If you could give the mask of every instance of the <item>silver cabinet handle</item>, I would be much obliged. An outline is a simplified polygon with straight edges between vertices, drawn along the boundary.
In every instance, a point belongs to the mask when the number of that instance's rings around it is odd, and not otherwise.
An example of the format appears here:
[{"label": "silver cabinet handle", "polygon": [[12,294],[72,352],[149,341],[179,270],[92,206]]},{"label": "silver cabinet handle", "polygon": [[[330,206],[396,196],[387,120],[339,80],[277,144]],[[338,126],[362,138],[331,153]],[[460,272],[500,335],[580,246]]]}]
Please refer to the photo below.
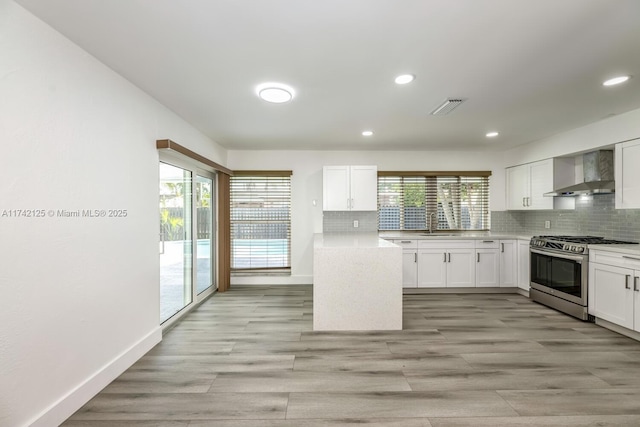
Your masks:
[{"label": "silver cabinet handle", "polygon": [[480,254],[478,251],[477,256],[477,261],[479,264],[480,260]]},{"label": "silver cabinet handle", "polygon": [[450,262],[451,258],[451,253],[449,253],[448,256],[448,261],[450,264],[451,260]]},{"label": "silver cabinet handle", "polygon": [[637,276],[635,276],[634,279],[634,291],[639,292],[640,292],[640,289],[638,285],[638,282],[640,278]]},{"label": "silver cabinet handle", "polygon": [[412,241],[408,240],[405,240],[401,241],[401,243],[412,243]]},{"label": "silver cabinet handle", "polygon": [[447,254],[446,253],[442,254],[444,255],[444,260],[442,261],[446,263],[447,261]]},{"label": "silver cabinet handle", "polygon": [[622,257],[626,259],[637,260],[635,261],[640,261],[640,258],[628,256],[623,255]]},{"label": "silver cabinet handle", "polygon": [[492,240],[483,240],[482,243],[494,243],[494,241]]},{"label": "silver cabinet handle", "polygon": [[504,252],[504,243],[501,243],[501,252]]},{"label": "silver cabinet handle", "polygon": [[527,197],[527,206],[531,206],[530,199],[530,197]]},{"label": "silver cabinet handle", "polygon": [[526,207],[526,201],[525,203],[526,198],[524,196],[522,199],[522,203],[523,207]]},{"label": "silver cabinet handle", "polygon": [[629,283],[630,277],[632,276],[628,275],[625,275],[625,288],[627,289],[631,289]]},{"label": "silver cabinet handle", "polygon": [[414,262],[417,263],[417,253],[414,253]]},{"label": "silver cabinet handle", "polygon": [[354,199],[352,198],[350,199],[351,203],[351,207],[353,210],[354,206]]}]

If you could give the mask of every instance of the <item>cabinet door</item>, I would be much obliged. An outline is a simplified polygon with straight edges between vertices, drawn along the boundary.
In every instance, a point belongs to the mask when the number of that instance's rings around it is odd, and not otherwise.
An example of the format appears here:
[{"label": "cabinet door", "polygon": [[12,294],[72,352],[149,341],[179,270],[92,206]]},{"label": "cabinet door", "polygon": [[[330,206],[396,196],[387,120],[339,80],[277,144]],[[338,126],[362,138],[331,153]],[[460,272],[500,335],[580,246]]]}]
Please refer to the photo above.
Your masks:
[{"label": "cabinet door", "polygon": [[634,297],[633,284],[634,270],[602,264],[594,263],[589,263],[589,313],[597,317],[627,328],[633,329],[634,325]]},{"label": "cabinet door", "polygon": [[634,302],[634,330],[640,333],[640,273],[639,269],[634,271],[633,283],[632,287],[634,291],[633,294],[634,294],[633,298]]},{"label": "cabinet door", "polygon": [[418,269],[417,256],[417,250],[404,250],[403,253],[403,264],[402,268],[403,270],[403,287],[408,288],[416,288],[417,286]]},{"label": "cabinet door", "polygon": [[512,210],[522,210],[527,209],[526,204],[529,193],[529,172],[528,165],[523,165],[519,166],[513,167],[506,169],[506,183],[507,209]]},{"label": "cabinet door", "polygon": [[530,193],[527,205],[528,209],[533,209],[537,210],[546,209],[553,209],[553,197],[545,197],[543,194],[554,190],[553,185],[554,172],[553,167],[553,159],[548,159],[542,161],[536,162],[529,165],[530,169]]},{"label": "cabinet door", "polygon": [[426,287],[430,288],[439,287],[446,287],[446,275],[447,267],[445,250],[437,249],[422,249],[418,251],[418,287]]},{"label": "cabinet door", "polygon": [[517,284],[517,249],[515,240],[500,240],[500,287],[515,287]]},{"label": "cabinet door", "polygon": [[377,211],[377,166],[350,166],[350,179],[351,183],[350,190],[350,206],[351,210],[360,211]]},{"label": "cabinet door", "polygon": [[350,189],[349,176],[349,166],[325,166],[323,169],[323,210],[328,211],[344,211],[349,210]]},{"label": "cabinet door", "polygon": [[518,287],[524,290],[529,291],[530,287],[530,254],[529,249],[530,240],[518,240]]},{"label": "cabinet door", "polygon": [[640,141],[632,141],[630,142],[622,143],[615,145],[615,205],[616,209],[636,208],[640,208],[640,166]]},{"label": "cabinet door", "polygon": [[499,271],[499,260],[500,252],[496,249],[476,249],[475,287],[498,287],[500,274]]},{"label": "cabinet door", "polygon": [[475,266],[476,262],[475,249],[447,249],[447,287],[475,287]]}]

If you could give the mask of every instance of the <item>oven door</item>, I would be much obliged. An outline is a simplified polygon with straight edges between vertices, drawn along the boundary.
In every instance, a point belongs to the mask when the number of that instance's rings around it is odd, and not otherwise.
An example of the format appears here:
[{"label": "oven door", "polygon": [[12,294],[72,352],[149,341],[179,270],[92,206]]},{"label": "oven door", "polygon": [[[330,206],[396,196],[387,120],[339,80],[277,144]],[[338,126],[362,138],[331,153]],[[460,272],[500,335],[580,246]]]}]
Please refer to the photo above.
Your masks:
[{"label": "oven door", "polygon": [[551,251],[541,250],[530,248],[531,270],[531,287],[538,290],[581,305],[586,307],[587,303],[587,257],[583,255],[574,255],[563,253],[556,253]]}]

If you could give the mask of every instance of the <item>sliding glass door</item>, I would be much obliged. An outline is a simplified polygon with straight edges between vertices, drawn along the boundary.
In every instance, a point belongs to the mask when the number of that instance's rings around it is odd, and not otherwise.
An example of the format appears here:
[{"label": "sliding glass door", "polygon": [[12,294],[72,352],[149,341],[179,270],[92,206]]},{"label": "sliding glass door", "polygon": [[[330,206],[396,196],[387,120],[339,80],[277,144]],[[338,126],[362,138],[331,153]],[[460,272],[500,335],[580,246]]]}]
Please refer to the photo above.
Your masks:
[{"label": "sliding glass door", "polygon": [[160,310],[161,324],[192,302],[192,255],[193,251],[192,238],[192,172],[169,164],[160,163]]},{"label": "sliding glass door", "polygon": [[215,290],[215,224],[214,185],[215,175],[177,161],[160,162],[159,172],[160,254],[160,323],[164,323],[194,303],[205,298]]},{"label": "sliding glass door", "polygon": [[213,215],[215,211],[213,192],[213,179],[198,175],[196,181],[197,225],[197,283],[196,287],[197,294],[201,294],[214,285],[215,269],[214,244],[214,226]]}]

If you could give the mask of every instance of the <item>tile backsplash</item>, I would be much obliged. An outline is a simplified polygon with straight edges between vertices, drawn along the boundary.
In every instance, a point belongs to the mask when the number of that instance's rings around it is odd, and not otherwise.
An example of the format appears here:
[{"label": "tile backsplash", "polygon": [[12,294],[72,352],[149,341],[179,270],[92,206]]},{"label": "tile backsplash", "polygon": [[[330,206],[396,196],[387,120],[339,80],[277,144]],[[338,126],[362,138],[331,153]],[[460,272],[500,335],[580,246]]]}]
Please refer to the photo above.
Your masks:
[{"label": "tile backsplash", "polygon": [[[536,235],[555,234],[589,235],[636,242],[640,241],[640,209],[615,209],[615,194],[611,194],[591,196],[578,196],[576,200],[576,210],[526,211],[492,211],[491,216],[491,231],[498,232],[519,233]],[[550,221],[551,226],[548,230],[544,226],[546,221]]]},{"label": "tile backsplash", "polygon": [[[323,211],[323,233],[336,232],[377,232],[377,211]],[[353,221],[355,220],[359,221],[359,226],[356,228],[353,227]]]}]

